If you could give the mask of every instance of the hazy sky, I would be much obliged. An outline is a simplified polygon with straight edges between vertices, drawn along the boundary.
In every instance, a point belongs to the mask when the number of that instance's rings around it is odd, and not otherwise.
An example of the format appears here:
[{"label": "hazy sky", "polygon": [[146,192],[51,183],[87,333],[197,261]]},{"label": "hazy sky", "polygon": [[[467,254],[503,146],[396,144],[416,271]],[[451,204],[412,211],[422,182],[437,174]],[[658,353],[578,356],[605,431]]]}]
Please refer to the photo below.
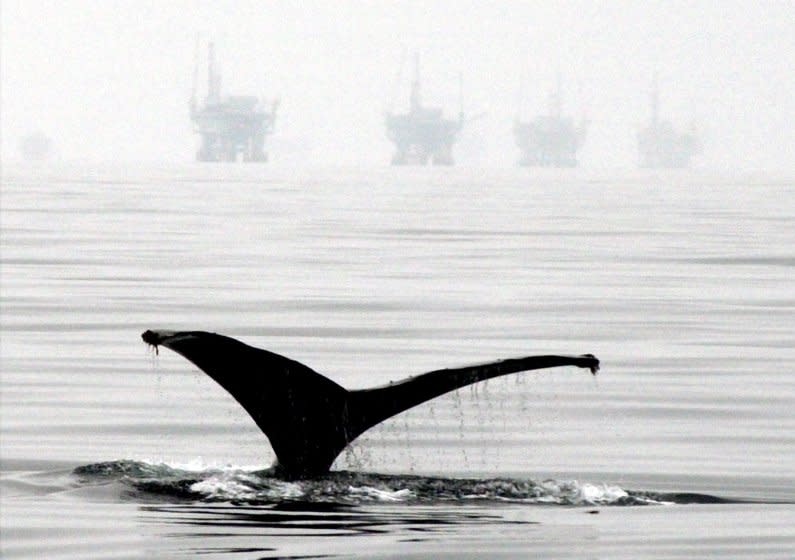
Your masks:
[{"label": "hazy sky", "polygon": [[[551,1],[501,2],[428,1],[317,2],[114,0],[79,1],[2,0],[1,91],[3,160],[16,158],[18,138],[38,128],[55,139],[60,159],[192,161],[198,140],[191,132],[187,104],[190,95],[196,37],[215,40],[221,60],[224,93],[280,97],[281,107],[269,150],[274,161],[295,162],[383,164],[392,152],[384,133],[383,114],[394,94],[396,73],[404,53],[421,52],[426,103],[440,105],[451,115],[458,111],[457,74],[463,72],[465,111],[487,114],[466,127],[455,152],[458,161],[481,165],[514,165],[518,157],[510,130],[519,107],[518,85],[524,80],[523,115],[545,111],[558,67],[564,83],[564,110],[575,116],[586,115],[592,121],[580,162],[589,167],[634,167],[636,160],[635,133],[648,116],[648,93],[655,68],[661,85],[661,113],[681,127],[695,126],[704,133],[705,151],[700,167],[795,170],[795,3],[791,1]],[[398,100],[407,102],[407,68]]]}]

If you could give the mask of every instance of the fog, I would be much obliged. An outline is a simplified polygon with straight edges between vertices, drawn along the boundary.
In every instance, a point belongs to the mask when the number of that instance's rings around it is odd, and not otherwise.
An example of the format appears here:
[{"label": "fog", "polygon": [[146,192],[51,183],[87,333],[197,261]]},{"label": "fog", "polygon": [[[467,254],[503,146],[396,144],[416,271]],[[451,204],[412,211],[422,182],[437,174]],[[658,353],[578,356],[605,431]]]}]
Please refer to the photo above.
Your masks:
[{"label": "fog", "polygon": [[459,165],[514,166],[519,155],[510,130],[518,110],[526,118],[545,111],[559,71],[562,80],[564,112],[591,122],[580,160],[582,168],[634,168],[637,161],[635,141],[638,128],[649,119],[649,89],[655,72],[660,76],[661,115],[683,128],[693,125],[702,135],[705,150],[694,166],[709,169],[794,171],[795,165],[795,9],[791,1],[653,2],[648,1],[530,2],[377,2],[151,1],[137,0],[48,2],[31,0],[3,0],[1,60],[2,159],[18,159],[18,139],[36,129],[52,137],[61,161],[192,161],[198,144],[188,113],[197,37],[216,42],[225,93],[281,99],[276,129],[267,146],[273,163],[384,165],[392,152],[384,130],[384,112],[394,97],[398,108],[407,104],[408,67],[398,88],[395,77],[402,59],[415,50],[421,54],[424,100],[453,116],[458,112],[458,73],[463,75],[465,112],[486,115],[466,125],[454,152]]}]

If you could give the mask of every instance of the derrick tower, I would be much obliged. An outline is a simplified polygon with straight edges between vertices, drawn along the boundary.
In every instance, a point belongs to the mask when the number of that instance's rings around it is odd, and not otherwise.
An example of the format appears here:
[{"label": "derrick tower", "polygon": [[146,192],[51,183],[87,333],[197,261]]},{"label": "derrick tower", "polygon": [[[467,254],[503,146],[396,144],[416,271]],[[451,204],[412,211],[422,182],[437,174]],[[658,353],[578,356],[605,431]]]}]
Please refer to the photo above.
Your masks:
[{"label": "derrick tower", "polygon": [[659,112],[659,100],[660,96],[657,76],[655,75],[650,96],[650,120],[648,125],[639,131],[637,139],[640,166],[646,168],[688,168],[692,158],[701,153],[701,143],[694,129],[688,132],[678,132],[670,121],[660,119]]},{"label": "derrick tower", "polygon": [[516,143],[521,153],[519,164],[523,166],[569,168],[578,166],[577,153],[584,143],[588,122],[583,118],[576,124],[573,118],[562,115],[562,91],[560,75],[558,73],[556,90],[550,95],[548,115],[539,115],[528,121],[522,121],[520,115],[516,117],[513,130]]},{"label": "derrick tower", "polygon": [[195,159],[207,162],[236,161],[240,158],[247,162],[260,162],[267,161],[267,155],[264,149],[266,137],[273,131],[278,101],[267,104],[257,96],[221,95],[221,75],[216,62],[214,45],[211,41],[208,46],[207,71],[207,94],[201,105],[197,101],[198,55],[194,70],[193,89],[190,102],[190,115],[195,131],[201,136],[201,143]]},{"label": "derrick tower", "polygon": [[415,53],[414,62],[414,74],[411,86],[409,109],[407,113],[397,114],[388,111],[386,117],[387,136],[396,147],[391,163],[395,165],[405,165],[409,164],[422,165],[430,164],[437,165],[452,165],[454,161],[451,150],[464,123],[463,107],[459,112],[458,119],[449,119],[444,117],[442,108],[422,106],[419,55]]}]

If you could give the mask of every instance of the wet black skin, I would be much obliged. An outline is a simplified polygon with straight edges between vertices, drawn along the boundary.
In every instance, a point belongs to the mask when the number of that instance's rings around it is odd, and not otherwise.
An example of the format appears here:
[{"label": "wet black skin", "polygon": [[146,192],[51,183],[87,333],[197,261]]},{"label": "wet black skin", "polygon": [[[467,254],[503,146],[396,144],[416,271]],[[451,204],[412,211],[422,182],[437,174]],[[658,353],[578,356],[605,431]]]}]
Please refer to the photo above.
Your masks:
[{"label": "wet black skin", "polygon": [[358,436],[369,428],[397,414],[442,394],[476,382],[516,372],[570,365],[589,369],[594,375],[599,368],[599,360],[592,355],[568,356],[545,355],[520,358],[453,369],[437,370],[371,389],[349,391],[301,363],[268,351],[252,347],[232,338],[202,331],[147,331],[142,334],[143,341],[155,347],[163,346],[180,354],[193,363],[218,383],[240,403],[268,438],[277,457],[274,473],[285,478],[300,478],[316,476],[326,473],[339,453]]}]

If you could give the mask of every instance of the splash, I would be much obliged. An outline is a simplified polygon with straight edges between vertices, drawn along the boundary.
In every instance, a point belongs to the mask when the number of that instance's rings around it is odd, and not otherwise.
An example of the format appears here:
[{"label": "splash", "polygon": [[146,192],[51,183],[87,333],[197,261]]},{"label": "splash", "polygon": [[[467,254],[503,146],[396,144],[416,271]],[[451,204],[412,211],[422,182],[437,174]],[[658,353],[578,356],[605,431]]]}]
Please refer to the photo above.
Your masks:
[{"label": "splash", "polygon": [[[457,502],[468,503],[477,501],[576,506],[643,505],[677,503],[676,496],[626,490],[617,486],[574,481],[515,479],[505,478],[483,479],[444,478],[409,475],[388,475],[340,471],[318,478],[288,482],[274,477],[270,471],[235,467],[191,468],[127,460],[81,466],[74,470],[73,475],[81,485],[96,485],[114,481],[120,483],[131,498],[143,500],[221,502],[256,504],[277,504],[294,502],[351,504],[376,503],[420,503],[427,504]],[[702,502],[711,497],[701,496]]]}]

